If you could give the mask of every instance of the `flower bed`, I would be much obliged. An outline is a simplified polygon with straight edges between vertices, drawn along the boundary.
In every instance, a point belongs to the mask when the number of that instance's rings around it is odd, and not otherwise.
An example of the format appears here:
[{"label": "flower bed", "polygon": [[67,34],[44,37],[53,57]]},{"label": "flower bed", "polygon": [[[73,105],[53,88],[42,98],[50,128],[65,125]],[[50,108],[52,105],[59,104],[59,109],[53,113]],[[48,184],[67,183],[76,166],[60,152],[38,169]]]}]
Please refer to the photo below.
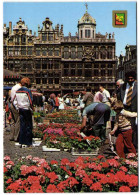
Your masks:
[{"label": "flower bed", "polygon": [[[80,135],[76,134],[79,132],[80,133],[78,126],[70,124],[63,124],[65,125],[57,124],[50,125],[42,132],[44,133],[44,137],[43,138],[45,142],[47,147],[53,148],[66,149],[71,150],[72,146],[73,147],[77,149],[81,149],[88,150],[89,153],[92,149],[100,148],[101,142],[100,138],[92,136],[89,136],[84,138]],[[86,140],[87,138],[90,142],[90,146],[87,142]]]},{"label": "flower bed", "polygon": [[54,160],[48,163],[45,159],[40,159],[37,157],[28,156],[25,158],[19,159],[16,163],[12,162],[8,156],[4,157],[4,192],[7,193],[48,193],[77,192],[138,192],[138,166],[137,159],[129,154],[129,159],[118,159],[118,157],[111,159],[107,159],[103,156],[99,156],[95,158],[85,157],[87,158],[79,157],[73,162],[71,162],[67,159],[62,159],[60,163]]},{"label": "flower bed", "polygon": [[51,124],[52,122],[57,123],[73,123],[78,124],[80,120],[80,119],[77,114],[77,110],[63,110],[58,112],[47,114],[46,117],[49,121],[50,119]]}]

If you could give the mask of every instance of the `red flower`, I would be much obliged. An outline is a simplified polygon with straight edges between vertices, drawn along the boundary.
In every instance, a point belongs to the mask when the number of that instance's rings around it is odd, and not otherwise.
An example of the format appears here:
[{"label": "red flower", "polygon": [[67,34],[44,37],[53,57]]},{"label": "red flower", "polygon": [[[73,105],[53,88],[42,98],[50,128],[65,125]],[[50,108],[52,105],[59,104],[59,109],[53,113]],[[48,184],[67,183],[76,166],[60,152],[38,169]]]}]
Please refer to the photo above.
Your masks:
[{"label": "red flower", "polygon": [[108,168],[109,166],[110,165],[106,162],[103,162],[102,164],[102,168]]},{"label": "red flower", "polygon": [[82,182],[82,183],[88,185],[86,186],[91,186],[93,183],[91,179],[87,176],[85,177],[83,177]]},{"label": "red flower", "polygon": [[66,185],[65,181],[60,182],[57,186],[57,187],[60,192],[62,192],[66,189]]},{"label": "red flower", "polygon": [[71,188],[75,185],[80,183],[73,177],[70,177],[66,180],[68,183],[70,188],[71,186]]},{"label": "red flower", "polygon": [[129,171],[128,170],[125,166],[121,166],[119,169],[125,172]]},{"label": "red flower", "polygon": [[45,174],[47,175],[46,176],[50,179],[50,183],[54,183],[58,178],[58,177],[55,172],[49,172]]},{"label": "red flower", "polygon": [[126,176],[126,180],[128,183],[129,187],[137,187],[138,185],[138,176],[134,175],[128,175]]},{"label": "red flower", "polygon": [[5,166],[4,169],[4,173],[8,172],[8,170]]},{"label": "red flower", "polygon": [[122,186],[119,188],[119,192],[131,192],[131,189],[127,186]]},{"label": "red flower", "polygon": [[51,160],[50,164],[51,162],[52,166],[54,164],[58,165],[58,162],[55,160]]},{"label": "red flower", "polygon": [[56,187],[54,184],[49,184],[46,190],[47,193],[59,193],[60,192]]},{"label": "red flower", "polygon": [[86,176],[88,175],[86,174],[85,170],[79,169],[75,172],[75,176],[80,176],[78,177],[82,178]]},{"label": "red flower", "polygon": [[68,159],[66,158],[65,158],[61,160],[61,165],[69,165],[70,163]]},{"label": "red flower", "polygon": [[108,162],[110,166],[117,167],[119,166],[119,163],[114,159],[108,159],[107,162]]},{"label": "red flower", "polygon": [[12,178],[10,178],[5,182],[8,184],[12,183]]},{"label": "red flower", "polygon": [[92,185],[90,188],[91,190],[96,191],[100,191],[101,193],[102,189],[102,186],[100,182],[97,182],[93,184]]},{"label": "red flower", "polygon": [[103,155],[98,155],[97,158],[100,159],[105,158]]}]

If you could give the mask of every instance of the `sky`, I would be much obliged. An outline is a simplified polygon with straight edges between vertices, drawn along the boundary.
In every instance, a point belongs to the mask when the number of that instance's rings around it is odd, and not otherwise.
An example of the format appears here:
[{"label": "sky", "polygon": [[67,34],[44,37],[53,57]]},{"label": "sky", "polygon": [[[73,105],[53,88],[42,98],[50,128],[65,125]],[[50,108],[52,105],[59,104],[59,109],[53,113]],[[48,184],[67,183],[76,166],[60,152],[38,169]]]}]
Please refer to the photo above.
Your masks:
[{"label": "sky", "polygon": [[[125,56],[125,47],[127,44],[132,45],[136,45],[137,41],[136,38],[137,38],[136,34],[137,30],[136,15],[136,1],[126,1],[122,2],[122,1],[117,2],[109,1],[102,1],[96,2],[92,1],[81,2],[65,2],[67,1],[59,2],[26,2],[8,2],[4,1],[3,4],[3,25],[5,22],[8,27],[11,20],[12,25],[16,25],[16,23],[20,17],[24,20],[26,25],[27,25],[29,30],[32,30],[32,33],[36,32],[37,35],[38,27],[39,24],[42,29],[42,23],[48,16],[53,23],[53,27],[54,29],[56,24],[63,25],[64,32],[64,36],[68,36],[69,31],[73,37],[78,30],[77,25],[78,21],[84,14],[86,10],[85,3],[87,2],[88,6],[88,12],[96,21],[96,33],[100,32],[101,34],[105,35],[105,33],[115,33],[116,47],[116,56],[118,56],[122,53]],[[127,28],[114,28],[112,25],[112,10],[127,10],[128,15],[127,18]]]}]

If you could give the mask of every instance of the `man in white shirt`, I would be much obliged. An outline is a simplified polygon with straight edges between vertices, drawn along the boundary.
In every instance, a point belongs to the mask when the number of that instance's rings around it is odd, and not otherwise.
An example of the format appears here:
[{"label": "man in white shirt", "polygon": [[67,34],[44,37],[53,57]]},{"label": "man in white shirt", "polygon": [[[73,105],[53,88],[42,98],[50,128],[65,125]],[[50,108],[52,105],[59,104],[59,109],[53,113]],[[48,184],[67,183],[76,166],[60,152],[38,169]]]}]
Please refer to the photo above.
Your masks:
[{"label": "man in white shirt", "polygon": [[15,96],[17,90],[21,88],[21,84],[20,82],[18,83],[12,87],[11,92],[11,100],[10,111],[12,115],[12,119],[11,130],[10,137],[10,141],[18,141],[19,134],[20,128],[20,121],[19,114],[14,105],[13,104],[13,100]]},{"label": "man in white shirt", "polygon": [[99,89],[103,96],[102,102],[107,104],[107,105],[111,107],[110,100],[111,102],[109,90],[108,92],[104,87],[100,85],[99,88]]}]

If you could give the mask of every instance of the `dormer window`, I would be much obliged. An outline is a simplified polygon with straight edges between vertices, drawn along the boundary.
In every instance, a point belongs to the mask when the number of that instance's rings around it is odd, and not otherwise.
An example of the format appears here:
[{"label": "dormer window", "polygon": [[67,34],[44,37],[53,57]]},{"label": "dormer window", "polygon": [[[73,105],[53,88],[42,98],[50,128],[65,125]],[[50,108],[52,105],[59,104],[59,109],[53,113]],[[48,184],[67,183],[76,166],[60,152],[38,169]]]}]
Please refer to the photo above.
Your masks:
[{"label": "dormer window", "polygon": [[85,30],[85,38],[90,38],[90,30]]}]

